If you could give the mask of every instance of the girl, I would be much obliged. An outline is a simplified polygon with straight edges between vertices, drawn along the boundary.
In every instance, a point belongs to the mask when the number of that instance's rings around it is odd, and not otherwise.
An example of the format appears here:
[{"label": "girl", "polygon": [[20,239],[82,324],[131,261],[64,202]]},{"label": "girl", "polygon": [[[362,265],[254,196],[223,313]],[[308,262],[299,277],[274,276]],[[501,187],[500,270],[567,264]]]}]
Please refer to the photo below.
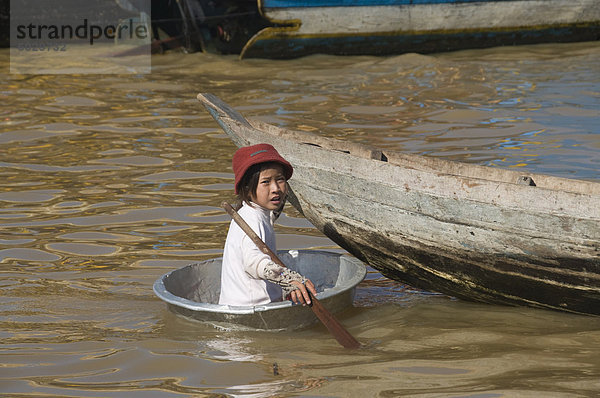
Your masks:
[{"label": "girl", "polygon": [[[224,247],[221,277],[221,288],[219,304],[243,306],[253,306],[281,300],[289,296],[294,303],[311,304],[307,288],[316,295],[313,283],[296,272],[278,265],[271,261],[270,257],[259,249],[232,219]],[[238,213],[250,226],[272,251],[276,251],[273,223],[282,210],[287,194],[287,180],[292,176],[293,168],[270,144],[259,144],[241,148],[233,155],[233,167],[235,178],[235,191],[241,203]]]}]

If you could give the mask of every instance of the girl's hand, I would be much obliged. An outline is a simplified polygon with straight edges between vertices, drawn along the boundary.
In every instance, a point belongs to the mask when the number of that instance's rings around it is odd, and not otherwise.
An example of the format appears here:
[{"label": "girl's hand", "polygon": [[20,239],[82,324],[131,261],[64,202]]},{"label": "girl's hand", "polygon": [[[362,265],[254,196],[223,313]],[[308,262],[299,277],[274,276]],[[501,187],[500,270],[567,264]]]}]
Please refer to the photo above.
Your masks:
[{"label": "girl's hand", "polygon": [[297,304],[302,304],[303,306],[311,304],[310,296],[307,289],[314,295],[316,295],[316,291],[314,285],[311,281],[307,279],[305,285],[297,281],[291,281],[292,285],[296,287],[296,289],[290,293],[290,300]]}]

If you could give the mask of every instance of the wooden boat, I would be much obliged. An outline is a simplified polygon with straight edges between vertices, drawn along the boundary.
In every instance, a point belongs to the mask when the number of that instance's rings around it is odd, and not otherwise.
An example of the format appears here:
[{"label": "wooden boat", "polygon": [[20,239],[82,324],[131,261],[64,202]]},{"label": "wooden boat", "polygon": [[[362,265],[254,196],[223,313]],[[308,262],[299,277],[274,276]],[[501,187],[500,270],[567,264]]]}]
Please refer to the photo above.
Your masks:
[{"label": "wooden boat", "polygon": [[[313,312],[299,305],[295,305],[289,300],[257,306],[240,306],[218,305],[220,289],[221,265],[222,257],[189,265],[165,274],[155,282],[153,288],[156,295],[168,304],[169,308],[174,312],[193,319],[231,328],[243,328],[277,330],[294,329],[310,325],[318,321]],[[317,297],[330,312],[338,312],[352,305],[355,288],[365,277],[366,269],[363,263],[350,255],[316,250],[291,250],[278,252],[278,256],[288,267],[301,273],[313,281],[317,292]]]},{"label": "wooden boat", "polygon": [[[594,41],[600,39],[600,8],[595,0],[246,0],[224,1],[202,0],[181,0],[169,2],[153,1],[151,7],[152,42],[150,48],[153,53],[181,47],[187,52],[203,51],[227,54],[239,54],[241,58],[257,57],[266,58],[291,58],[317,53],[347,55],[380,55],[413,52],[426,53],[507,45],[554,42]],[[109,11],[147,13],[146,3],[118,2]],[[118,53],[121,56],[147,53],[148,45]],[[0,1],[0,16],[8,20],[8,0]],[[10,46],[7,29],[0,32],[0,47]],[[61,16],[61,10],[47,9],[47,13],[56,14],[58,20]]]},{"label": "wooden boat", "polygon": [[170,37],[152,42],[152,51],[157,52],[177,46],[183,47],[188,51],[214,51],[226,54],[239,54],[241,58],[291,58],[318,53],[344,55],[373,55],[398,54],[410,52],[427,53],[472,48],[482,48],[505,45],[584,41],[594,41],[600,39],[600,8],[595,0],[239,0],[227,2],[217,2],[206,0],[184,0],[171,3],[158,2],[152,4],[153,28],[157,39],[159,29]]},{"label": "wooden boat", "polygon": [[469,48],[481,48],[502,45],[527,44],[550,42],[599,40],[600,36],[600,9],[596,0],[409,0],[263,0],[258,2],[260,14],[273,25],[265,28],[255,34],[242,49],[241,57],[289,58],[316,53],[366,55],[393,54],[412,52],[427,53]]},{"label": "wooden boat", "polygon": [[523,175],[519,172],[377,149],[281,128],[245,118],[212,94],[199,94],[198,98],[230,137],[239,146],[263,142],[271,143],[295,167],[294,175],[289,182],[292,204],[322,232],[345,249],[386,276],[419,288],[474,301],[538,307],[578,313],[600,315],[600,183],[568,179],[538,174]]}]

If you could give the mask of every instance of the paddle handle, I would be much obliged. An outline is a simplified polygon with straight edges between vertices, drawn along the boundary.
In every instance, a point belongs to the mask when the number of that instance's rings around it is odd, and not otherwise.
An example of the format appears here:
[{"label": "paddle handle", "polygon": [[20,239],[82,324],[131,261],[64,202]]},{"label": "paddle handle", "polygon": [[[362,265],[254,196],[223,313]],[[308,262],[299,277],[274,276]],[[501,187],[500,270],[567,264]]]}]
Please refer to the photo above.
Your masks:
[{"label": "paddle handle", "polygon": [[261,239],[251,228],[239,214],[233,208],[229,203],[223,201],[222,206],[232,218],[256,245],[261,251],[269,256],[273,262],[280,266],[288,268],[286,266],[278,257]]},{"label": "paddle handle", "polygon": [[[361,344],[356,340],[322,304],[314,295],[311,295],[311,303],[310,307],[316,316],[326,327],[335,338],[343,347],[352,349],[359,348]],[[229,203],[223,201],[222,206],[232,218],[250,238],[262,252],[268,255],[274,263],[285,268],[286,266],[279,258],[260,238],[245,221],[232,207]]]}]

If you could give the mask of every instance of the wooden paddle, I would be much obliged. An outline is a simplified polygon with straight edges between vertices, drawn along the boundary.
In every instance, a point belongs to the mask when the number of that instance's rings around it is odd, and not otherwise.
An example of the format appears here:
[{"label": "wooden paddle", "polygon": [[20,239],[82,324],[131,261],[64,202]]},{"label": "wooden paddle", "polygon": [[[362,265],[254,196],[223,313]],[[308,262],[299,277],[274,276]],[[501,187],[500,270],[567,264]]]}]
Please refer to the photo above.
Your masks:
[{"label": "wooden paddle", "polygon": [[[318,318],[326,327],[335,338],[343,347],[355,349],[360,347],[361,345],[339,322],[320,302],[316,297],[309,292],[311,299],[310,307]],[[269,256],[273,262],[283,267],[287,267],[278,257],[260,238],[237,212],[232,207],[229,203],[223,201],[222,206],[232,218],[251,239],[261,251]]]}]

